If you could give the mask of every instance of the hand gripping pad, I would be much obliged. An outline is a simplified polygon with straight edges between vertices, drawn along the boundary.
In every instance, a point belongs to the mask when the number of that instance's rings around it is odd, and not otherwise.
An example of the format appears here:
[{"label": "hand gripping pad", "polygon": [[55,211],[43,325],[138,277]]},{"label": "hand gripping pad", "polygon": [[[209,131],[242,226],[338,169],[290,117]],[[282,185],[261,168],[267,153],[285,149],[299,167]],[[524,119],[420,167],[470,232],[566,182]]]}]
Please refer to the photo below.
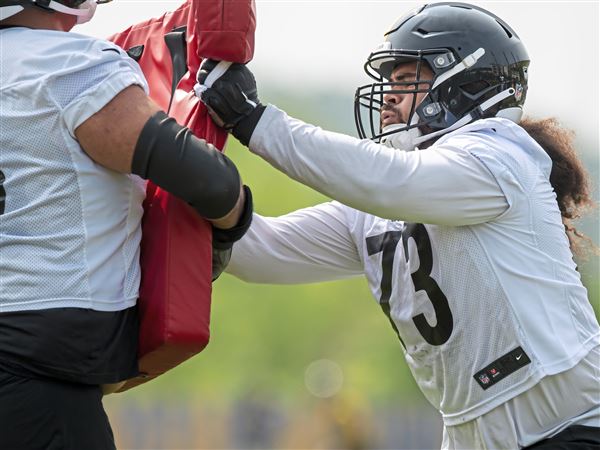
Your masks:
[{"label": "hand gripping pad", "polygon": [[[141,376],[127,381],[120,391],[132,388],[164,373],[203,350],[209,339],[210,304],[211,300],[211,227],[187,204],[148,182],[142,226],[141,261],[142,279],[138,304],[140,313],[139,362]],[[133,26],[109,39],[130,53],[139,63],[150,85],[150,97],[180,124],[189,127],[195,135],[222,149],[226,139],[226,133],[214,125],[205,108],[193,92],[197,71],[203,58],[225,59],[234,62],[247,62],[252,58],[254,47],[255,13],[254,0],[188,0],[175,11]]]}]

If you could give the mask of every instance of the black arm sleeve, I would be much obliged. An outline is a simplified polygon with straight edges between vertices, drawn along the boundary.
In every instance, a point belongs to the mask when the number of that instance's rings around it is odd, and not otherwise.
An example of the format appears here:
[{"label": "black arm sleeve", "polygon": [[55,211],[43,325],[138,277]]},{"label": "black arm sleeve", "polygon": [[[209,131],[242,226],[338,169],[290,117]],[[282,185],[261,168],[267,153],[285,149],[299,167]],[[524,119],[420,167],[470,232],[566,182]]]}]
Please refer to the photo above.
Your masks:
[{"label": "black arm sleeve", "polygon": [[223,217],[233,209],[239,197],[241,182],[239,174],[233,162],[210,144],[203,140],[195,137],[189,129],[181,126],[172,118],[168,117],[164,112],[159,111],[150,118],[142,129],[135,148],[132,163],[132,173],[150,181],[174,195],[186,201],[194,207],[200,215],[208,219],[217,219]]}]

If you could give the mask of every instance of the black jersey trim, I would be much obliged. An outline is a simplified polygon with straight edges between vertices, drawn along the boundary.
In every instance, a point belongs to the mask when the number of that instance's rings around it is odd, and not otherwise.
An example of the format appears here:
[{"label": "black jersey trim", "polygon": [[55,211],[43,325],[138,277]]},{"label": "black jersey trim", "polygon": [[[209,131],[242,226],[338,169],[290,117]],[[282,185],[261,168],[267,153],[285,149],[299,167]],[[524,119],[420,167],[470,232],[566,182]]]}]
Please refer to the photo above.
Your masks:
[{"label": "black jersey trim", "polygon": [[473,376],[477,383],[485,390],[492,386],[524,366],[528,365],[531,361],[525,351],[520,346],[502,356],[475,374]]}]

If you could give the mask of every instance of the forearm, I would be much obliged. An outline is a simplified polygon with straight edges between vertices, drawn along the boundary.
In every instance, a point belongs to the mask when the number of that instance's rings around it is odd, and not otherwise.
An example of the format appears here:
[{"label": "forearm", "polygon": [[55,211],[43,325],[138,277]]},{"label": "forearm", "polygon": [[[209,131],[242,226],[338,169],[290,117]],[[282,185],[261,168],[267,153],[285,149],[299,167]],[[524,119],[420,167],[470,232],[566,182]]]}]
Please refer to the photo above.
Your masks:
[{"label": "forearm", "polygon": [[[213,73],[216,78],[205,85],[200,97],[209,109],[214,120],[229,130],[253,151],[281,171],[300,182],[350,207],[387,219],[455,226],[483,223],[498,218],[508,207],[508,202],[492,173],[480,160],[465,149],[449,145],[435,145],[425,151],[404,152],[365,140],[330,132],[289,117],[283,112],[272,106],[264,107],[259,103],[254,75],[243,65],[231,65],[224,73],[213,72],[219,65],[209,61],[201,71],[200,81],[208,80]],[[486,145],[483,141],[480,146],[485,150]],[[465,142],[459,142],[458,146],[463,147]]]},{"label": "forearm", "polygon": [[466,153],[434,152],[429,150],[417,152],[404,152],[379,145],[367,140],[361,140],[345,135],[329,132],[289,117],[270,105],[255,129],[250,142],[251,150],[291,177],[330,197],[356,209],[382,217],[424,223],[459,225],[478,223],[494,218],[503,212],[507,206],[502,192],[493,178],[481,164]]},{"label": "forearm", "polygon": [[363,270],[356,248],[348,234],[347,228],[338,214],[340,210],[340,206],[329,203],[305,209],[277,218],[269,218],[254,214],[252,225],[246,235],[233,246],[233,253],[227,272],[248,282],[278,284],[311,283],[346,278],[361,275]]},{"label": "forearm", "polygon": [[149,119],[140,133],[133,155],[131,172],[150,180],[157,185],[189,203],[204,217],[212,221],[218,228],[229,228],[237,223],[244,204],[241,181],[236,167],[228,158],[205,141],[195,137],[189,129],[182,127],[162,112],[158,112]]}]

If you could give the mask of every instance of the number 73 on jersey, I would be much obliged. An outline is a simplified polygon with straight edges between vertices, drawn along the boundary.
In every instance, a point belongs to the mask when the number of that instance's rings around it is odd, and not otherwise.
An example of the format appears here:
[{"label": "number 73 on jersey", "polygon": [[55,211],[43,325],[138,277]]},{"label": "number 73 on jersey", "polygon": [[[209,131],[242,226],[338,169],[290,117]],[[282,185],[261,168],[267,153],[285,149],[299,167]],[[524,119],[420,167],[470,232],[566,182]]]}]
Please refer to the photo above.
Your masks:
[{"label": "number 73 on jersey", "polygon": [[453,318],[447,298],[431,275],[433,267],[433,253],[430,239],[425,226],[421,224],[407,223],[402,230],[388,231],[378,235],[372,236],[366,238],[367,251],[370,256],[382,252],[382,260],[381,295],[379,303],[391,322],[403,345],[404,343],[396,326],[391,317],[389,300],[391,295],[394,258],[397,246],[402,241],[407,264],[409,260],[408,240],[412,238],[416,244],[419,262],[419,267],[410,274],[414,285],[415,293],[424,290],[434,309],[437,322],[434,327],[429,324],[423,313],[416,315],[412,319],[417,329],[421,335],[429,344],[438,346],[444,344],[449,338],[453,329]]}]

